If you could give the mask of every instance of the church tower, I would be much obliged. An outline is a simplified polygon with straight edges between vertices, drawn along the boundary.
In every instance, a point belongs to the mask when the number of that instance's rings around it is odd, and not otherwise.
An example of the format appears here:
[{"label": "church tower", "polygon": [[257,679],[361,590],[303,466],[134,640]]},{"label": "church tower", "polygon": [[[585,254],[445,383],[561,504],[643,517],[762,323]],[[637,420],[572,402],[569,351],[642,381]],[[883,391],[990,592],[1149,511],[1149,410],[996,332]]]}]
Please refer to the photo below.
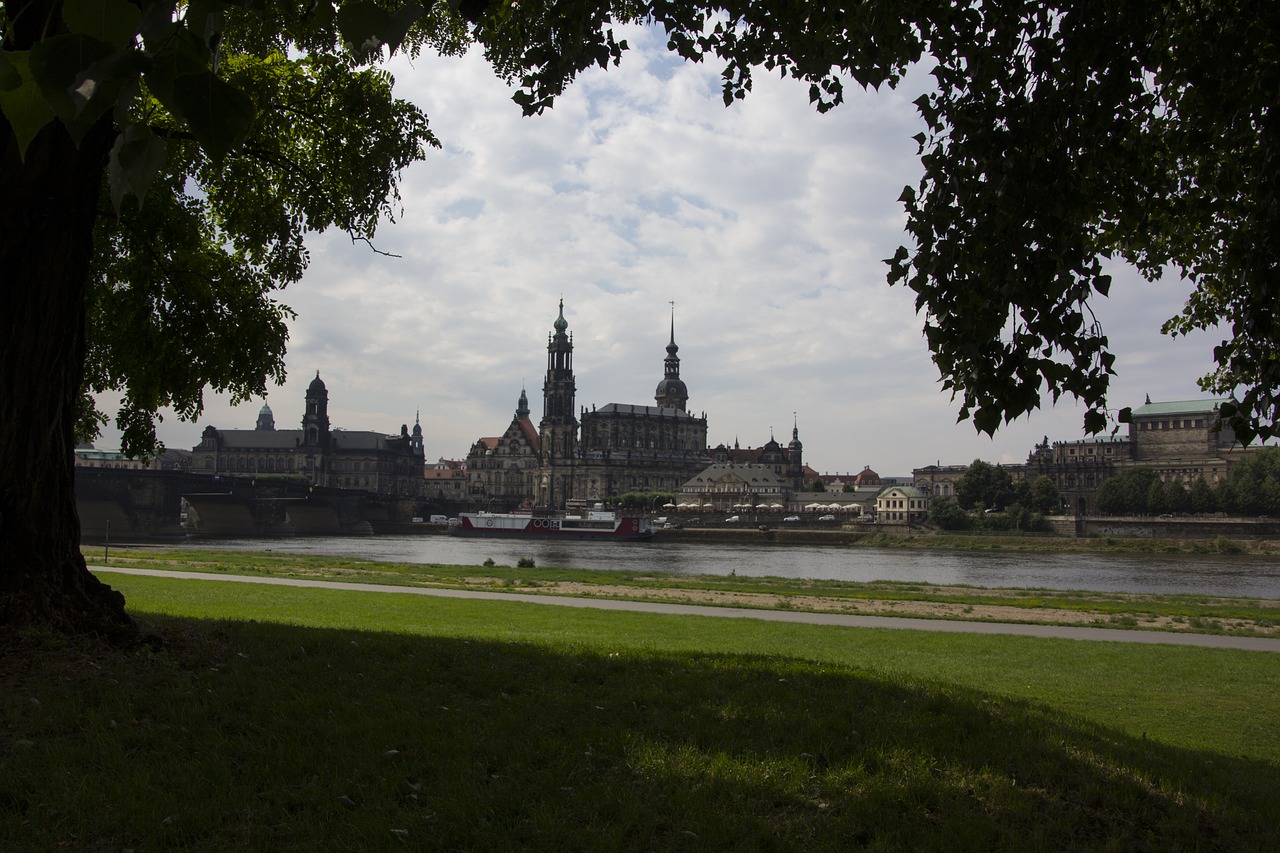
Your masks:
[{"label": "church tower", "polygon": [[541,473],[538,484],[537,506],[561,510],[570,496],[573,468],[576,457],[578,424],[575,415],[575,381],[572,366],[573,345],[571,336],[567,334],[567,322],[564,317],[563,302],[561,298],[559,315],[554,323],[554,332],[549,335],[547,371],[544,383],[544,413],[539,427],[540,437]]},{"label": "church tower", "polygon": [[330,425],[327,412],[328,398],[327,390],[317,371],[316,376],[309,385],[306,394],[306,408],[302,424],[302,470],[315,485],[328,485],[325,456],[330,444]]},{"label": "church tower", "polygon": [[802,460],[803,446],[798,436],[798,421],[793,420],[793,430],[792,439],[788,444],[788,457],[787,478],[798,492],[803,486],[804,473]]},{"label": "church tower", "polygon": [[412,431],[412,435],[410,445],[412,451],[419,457],[425,457],[423,430],[420,423],[420,410],[415,412],[415,425]]},{"label": "church tower", "polygon": [[330,424],[327,412],[328,396],[326,387],[317,370],[316,376],[309,385],[306,394],[306,411],[302,422],[303,430],[303,445],[328,449],[330,434]]},{"label": "church tower", "polygon": [[274,431],[275,427],[273,413],[268,404],[265,401],[258,415],[255,429],[259,431]]},{"label": "church tower", "polygon": [[655,398],[656,403],[659,407],[672,408],[685,412],[688,399],[687,387],[680,377],[680,360],[678,356],[678,347],[674,340],[674,307],[672,313],[670,341],[666,348],[667,355],[664,361],[664,377],[657,387]]}]

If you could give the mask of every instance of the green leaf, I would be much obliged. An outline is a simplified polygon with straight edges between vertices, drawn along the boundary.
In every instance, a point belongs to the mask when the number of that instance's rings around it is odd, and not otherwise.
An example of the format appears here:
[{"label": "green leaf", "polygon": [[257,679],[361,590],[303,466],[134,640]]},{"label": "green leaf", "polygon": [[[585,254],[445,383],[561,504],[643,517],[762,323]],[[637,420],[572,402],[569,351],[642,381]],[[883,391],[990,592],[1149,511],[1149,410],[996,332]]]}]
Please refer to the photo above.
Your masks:
[{"label": "green leaf", "polygon": [[126,0],[63,0],[63,18],[72,32],[89,36],[106,43],[119,50],[129,47],[137,36],[141,13],[139,8]]},{"label": "green leaf", "polygon": [[174,94],[175,81],[184,76],[201,74],[209,71],[211,54],[203,41],[193,35],[185,28],[177,28],[154,55],[152,66],[146,73],[144,78],[148,89],[166,108],[175,113],[179,111]]},{"label": "green leaf", "polygon": [[81,34],[65,34],[39,41],[33,46],[30,56],[30,71],[39,85],[42,95],[57,117],[62,120],[78,146],[87,128],[77,118],[86,99],[75,91],[77,80],[88,68],[114,53],[106,42]]},{"label": "green leaf", "polygon": [[227,11],[231,8],[231,4],[218,0],[190,0],[187,7],[186,18],[187,28],[196,36],[207,44],[213,43],[214,37],[222,32]]},{"label": "green leaf", "polygon": [[70,89],[72,100],[77,106],[77,111],[71,122],[64,118],[74,138],[82,138],[84,133],[105,113],[118,105],[125,89],[135,82],[149,64],[147,57],[139,51],[130,49],[118,52],[91,66],[79,75]]},{"label": "green leaf", "polygon": [[370,2],[360,1],[342,4],[337,13],[337,25],[346,45],[358,62],[363,63],[371,61],[377,56],[384,44],[388,41],[387,34],[390,27],[391,16],[385,10]]},{"label": "green leaf", "polygon": [[27,148],[38,132],[56,116],[45,99],[29,68],[29,51],[0,51],[0,109],[12,128],[18,144],[19,157],[24,159]]},{"label": "green leaf", "polygon": [[409,28],[424,14],[424,7],[416,3],[410,3],[401,7],[390,15],[384,37],[392,55],[399,48],[408,32]]},{"label": "green leaf", "polygon": [[167,148],[165,142],[157,137],[145,126],[130,123],[117,138],[110,153],[108,165],[108,176],[111,199],[116,212],[120,212],[124,199],[129,195],[134,195],[141,205],[152,182],[165,164]]},{"label": "green leaf", "polygon": [[221,160],[244,139],[255,116],[253,101],[243,92],[220,79],[210,71],[180,76],[173,82],[173,97],[176,114],[183,118],[201,146],[214,160]]}]

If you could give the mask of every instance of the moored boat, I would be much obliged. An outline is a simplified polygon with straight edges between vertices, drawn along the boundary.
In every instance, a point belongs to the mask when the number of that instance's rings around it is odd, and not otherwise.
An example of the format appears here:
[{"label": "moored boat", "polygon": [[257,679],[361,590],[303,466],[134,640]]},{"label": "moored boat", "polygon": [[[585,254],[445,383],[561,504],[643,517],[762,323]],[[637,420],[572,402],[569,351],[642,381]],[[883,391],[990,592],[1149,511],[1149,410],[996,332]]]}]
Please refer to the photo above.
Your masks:
[{"label": "moored boat", "polygon": [[510,514],[482,512],[476,513],[463,513],[449,522],[448,534],[458,536],[594,540],[601,541],[631,541],[651,538],[654,534],[646,517],[622,516],[608,510],[595,510],[579,515]]}]

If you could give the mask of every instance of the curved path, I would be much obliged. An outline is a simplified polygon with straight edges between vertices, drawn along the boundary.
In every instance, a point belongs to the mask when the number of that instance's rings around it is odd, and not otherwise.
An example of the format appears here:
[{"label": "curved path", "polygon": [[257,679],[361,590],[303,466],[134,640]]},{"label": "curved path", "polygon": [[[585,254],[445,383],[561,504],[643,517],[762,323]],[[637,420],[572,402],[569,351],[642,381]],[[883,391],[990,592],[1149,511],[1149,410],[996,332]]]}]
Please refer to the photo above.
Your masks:
[{"label": "curved path", "polygon": [[957,633],[997,634],[1099,641],[1211,647],[1280,653],[1280,639],[1036,624],[980,622],[728,607],[484,591],[397,586],[373,584],[100,566],[89,566],[92,571],[177,579],[261,584],[502,601],[513,601],[544,605],[682,615],[692,615],[852,627],[905,629]]}]

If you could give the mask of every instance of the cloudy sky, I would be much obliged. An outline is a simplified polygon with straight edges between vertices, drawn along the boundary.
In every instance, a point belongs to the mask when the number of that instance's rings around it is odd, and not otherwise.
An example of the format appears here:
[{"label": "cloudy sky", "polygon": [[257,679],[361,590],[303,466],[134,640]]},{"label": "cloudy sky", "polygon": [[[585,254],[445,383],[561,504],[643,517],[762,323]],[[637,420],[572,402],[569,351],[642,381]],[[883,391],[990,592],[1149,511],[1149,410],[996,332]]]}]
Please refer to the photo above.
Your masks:
[{"label": "cloudy sky", "polygon": [[[390,259],[335,233],[312,240],[312,264],[304,280],[283,295],[299,316],[291,325],[287,383],[268,395],[278,428],[295,428],[302,417],[305,388],[318,370],[329,390],[331,423],[344,428],[396,432],[420,410],[428,458],[462,458],[475,439],[503,432],[524,386],[538,421],[547,339],[561,296],[574,342],[579,407],[615,403],[653,404],[673,315],[691,411],[708,415],[710,442],[759,446],[773,435],[785,443],[796,419],[808,464],[825,473],[856,472],[869,465],[883,475],[905,475],[920,465],[1023,461],[1036,441],[1079,438],[1083,410],[1069,401],[1011,424],[989,439],[955,418],[959,407],[943,392],[926,348],[910,290],[887,287],[883,262],[905,239],[899,193],[919,178],[913,135],[923,129],[911,103],[929,79],[921,72],[897,90],[865,94],[851,86],[845,106],[821,116],[809,106],[805,85],[762,76],[745,102],[723,107],[717,66],[683,64],[667,55],[661,35],[633,29],[621,68],[586,74],[547,115],[526,119],[480,56],[393,62],[397,93],[423,107],[444,146],[402,175],[403,215],[382,227],[374,244]],[[1200,398],[1194,380],[1208,369],[1215,336],[1170,341],[1158,329],[1184,302],[1188,286],[1173,276],[1153,285],[1118,267],[1111,297],[1094,306],[1118,356],[1111,405]],[[170,447],[192,447],[205,425],[252,429],[261,400],[235,408],[209,394],[205,414],[193,425],[167,415],[159,434]],[[96,446],[115,448],[119,436],[109,428]]]}]

